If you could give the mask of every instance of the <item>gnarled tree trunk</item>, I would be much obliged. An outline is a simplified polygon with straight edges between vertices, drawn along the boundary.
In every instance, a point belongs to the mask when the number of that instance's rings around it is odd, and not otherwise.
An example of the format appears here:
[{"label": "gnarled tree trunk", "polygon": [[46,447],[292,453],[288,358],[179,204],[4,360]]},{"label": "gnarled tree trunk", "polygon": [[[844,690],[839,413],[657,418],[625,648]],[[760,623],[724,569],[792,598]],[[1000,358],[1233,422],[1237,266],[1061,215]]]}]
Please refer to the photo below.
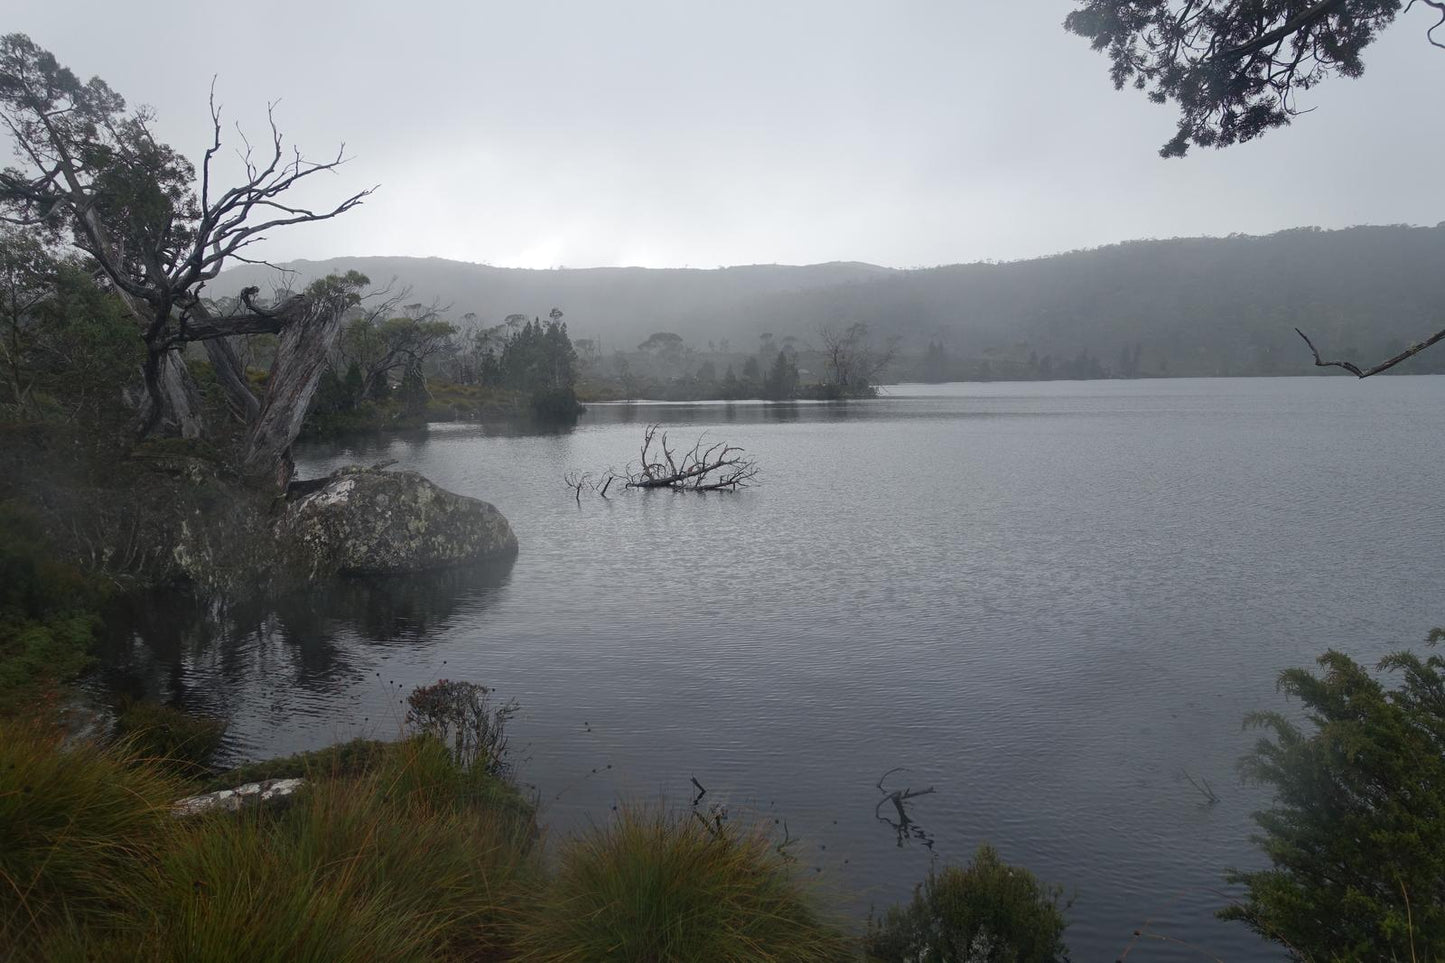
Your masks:
[{"label": "gnarled tree trunk", "polygon": [[268,377],[266,393],[252,426],[244,458],[244,467],[248,474],[275,479],[280,488],[286,485],[292,473],[291,446],[300,431],[309,405],[340,329],[345,310],[333,297],[314,297],[297,306],[299,314],[282,328],[275,358]]}]

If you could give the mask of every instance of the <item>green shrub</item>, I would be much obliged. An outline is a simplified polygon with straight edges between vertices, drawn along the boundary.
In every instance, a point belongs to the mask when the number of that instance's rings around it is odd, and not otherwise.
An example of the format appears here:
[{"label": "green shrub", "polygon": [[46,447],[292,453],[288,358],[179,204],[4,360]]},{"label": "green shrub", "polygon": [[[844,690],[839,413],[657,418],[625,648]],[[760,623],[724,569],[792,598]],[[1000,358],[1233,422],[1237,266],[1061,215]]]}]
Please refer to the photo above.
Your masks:
[{"label": "green shrub", "polygon": [[559,388],[545,388],[534,391],[529,398],[529,403],[534,416],[542,420],[572,423],[584,409],[578,402],[575,392],[571,386]]},{"label": "green shrub", "polygon": [[105,595],[97,583],[79,569],[58,560],[43,533],[43,527],[38,517],[15,501],[0,501],[0,717],[31,708],[59,685],[71,680],[88,665],[96,620],[94,609]]},{"label": "green shrub", "polygon": [[[1263,833],[1256,838],[1273,868],[1229,877],[1247,888],[1246,900],[1221,912],[1221,917],[1243,921],[1260,935],[1285,945],[1296,958],[1319,960],[1394,959],[1445,960],[1445,904],[1441,889],[1445,874],[1445,658],[1400,652],[1383,660],[1378,668],[1400,673],[1402,685],[1389,690],[1366,667],[1333,650],[1319,659],[1322,675],[1295,668],[1282,673],[1278,687],[1304,704],[1306,725],[1300,726],[1276,713],[1253,714],[1246,723],[1269,731],[1241,764],[1246,777],[1270,786],[1276,794],[1271,808],[1254,816]],[[1431,644],[1445,636],[1436,629]]]},{"label": "green shrub", "polygon": [[204,782],[205,791],[236,787],[245,783],[284,778],[331,779],[358,776],[373,769],[390,749],[391,744],[374,740],[356,739],[317,750],[244,764],[217,774]]},{"label": "green shrub", "polygon": [[116,735],[127,744],[130,753],[187,777],[195,777],[205,773],[213,756],[221,744],[227,725],[224,720],[187,712],[178,708],[151,701],[139,701],[125,704],[117,716]]},{"label": "green shrub", "polygon": [[766,836],[759,833],[742,833],[725,824],[710,828],[695,820],[625,808],[609,827],[593,830],[564,844],[556,877],[528,916],[520,943],[523,959],[558,961],[652,961],[656,963],[837,960],[850,958],[850,942],[820,918],[808,894]]},{"label": "green shrub", "polygon": [[408,695],[406,723],[416,731],[433,736],[450,748],[456,762],[466,768],[480,767],[493,776],[506,777],[510,772],[506,726],[520,706],[513,700],[493,705],[490,689],[475,683],[444,679],[432,684],[417,687]]},{"label": "green shrub", "polygon": [[866,941],[868,959],[888,963],[914,961],[934,963],[1048,963],[1062,957],[1067,951],[1062,939],[1067,923],[1059,903],[1061,889],[1042,885],[1030,871],[1005,864],[993,848],[981,845],[967,868],[949,866],[928,876],[907,906],[890,908],[880,922],[871,920]]},{"label": "green shrub", "polygon": [[0,717],[19,714],[24,710],[35,711],[53,700],[58,686],[77,677],[92,661],[90,651],[97,622],[93,615],[63,616],[42,621],[0,622]]},{"label": "green shrub", "polygon": [[57,928],[84,926],[105,929],[105,921],[135,902],[132,884],[146,865],[156,860],[170,802],[180,793],[177,781],[153,767],[136,763],[120,752],[81,744],[65,748],[59,734],[32,723],[0,721],[0,948],[13,948],[17,957],[49,958],[35,947]]}]

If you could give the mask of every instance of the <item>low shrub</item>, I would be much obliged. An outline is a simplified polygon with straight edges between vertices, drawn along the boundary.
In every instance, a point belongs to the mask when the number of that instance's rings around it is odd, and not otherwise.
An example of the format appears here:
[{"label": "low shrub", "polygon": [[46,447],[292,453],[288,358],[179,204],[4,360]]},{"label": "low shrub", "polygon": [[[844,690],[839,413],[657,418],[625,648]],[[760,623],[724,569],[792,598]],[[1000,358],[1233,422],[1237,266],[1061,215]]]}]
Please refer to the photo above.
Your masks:
[{"label": "low shrub", "polygon": [[98,583],[74,566],[59,561],[44,534],[44,525],[35,513],[16,501],[0,501],[0,717],[33,707],[62,684],[76,677],[88,664],[97,619],[94,611],[105,595]]},{"label": "low shrub", "polygon": [[966,868],[950,866],[928,876],[906,906],[890,908],[881,921],[870,921],[866,942],[867,959],[884,963],[904,963],[908,961],[957,961],[961,963],[1052,963],[1068,952],[1062,938],[1067,924],[1060,902],[1061,888],[1042,885],[1030,871],[1004,863],[993,848],[982,845]]},{"label": "low shrub", "polygon": [[358,776],[374,768],[391,748],[391,744],[376,740],[356,739],[317,750],[244,764],[216,774],[203,782],[204,791],[232,788],[246,783],[285,778],[305,778],[313,780]]},{"label": "low shrub", "polygon": [[774,961],[831,961],[851,958],[850,941],[820,916],[810,896],[766,835],[626,807],[609,826],[586,833],[565,843],[555,877],[526,919],[519,944],[522,959],[557,961],[654,961],[658,963]]},{"label": "low shrub", "polygon": [[506,725],[519,708],[514,700],[493,704],[491,689],[475,683],[444,679],[435,683],[415,688],[408,697],[407,725],[417,731],[431,735],[450,748],[456,763],[465,768],[479,767],[493,776],[506,776],[510,771]]},{"label": "low shrub", "polygon": [[[1246,723],[1265,732],[1240,765],[1244,776],[1272,790],[1269,806],[1253,816],[1261,831],[1254,839],[1270,862],[1266,869],[1228,873],[1228,881],[1246,887],[1244,899],[1218,915],[1243,922],[1262,937],[1283,945],[1294,958],[1320,960],[1445,960],[1445,675],[1445,654],[1403,651],[1388,655],[1372,669],[1333,649],[1316,660],[1321,670],[1288,669],[1279,676],[1279,690],[1301,702],[1300,713],[1263,712],[1251,715]],[[1427,644],[1445,642],[1445,630],[1433,630]]]},{"label": "low shrub", "polygon": [[214,755],[221,745],[227,725],[225,721],[152,701],[137,701],[123,705],[117,717],[116,734],[127,746],[130,753],[186,777],[194,778],[205,774]]},{"label": "low shrub", "polygon": [[583,412],[583,406],[579,404],[574,389],[570,387],[540,389],[529,395],[529,404],[534,416],[542,420],[568,423],[575,422],[577,416]]}]

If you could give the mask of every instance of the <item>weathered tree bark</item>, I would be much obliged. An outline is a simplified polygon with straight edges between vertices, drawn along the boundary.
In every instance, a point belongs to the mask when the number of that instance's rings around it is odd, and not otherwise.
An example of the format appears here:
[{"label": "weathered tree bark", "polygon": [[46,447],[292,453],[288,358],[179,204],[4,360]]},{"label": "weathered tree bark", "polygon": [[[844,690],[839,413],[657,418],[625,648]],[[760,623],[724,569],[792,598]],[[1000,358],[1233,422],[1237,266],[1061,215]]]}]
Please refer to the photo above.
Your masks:
[{"label": "weathered tree bark", "polygon": [[159,430],[169,434],[176,434],[184,438],[199,438],[205,429],[201,415],[199,392],[178,349],[169,348],[150,353],[144,372],[147,390],[140,411],[142,435]]},{"label": "weathered tree bark", "polygon": [[241,359],[229,337],[206,340],[205,345],[208,357],[226,399],[227,405],[238,420],[247,424],[253,423],[259,415],[261,405],[248,384]]},{"label": "weathered tree bark", "polygon": [[[259,414],[260,402],[252,391],[246,379],[244,366],[229,336],[204,338],[207,354],[231,412],[243,423],[252,424]],[[209,326],[216,326],[216,320],[210,313],[204,302],[198,299],[189,312],[192,317],[184,327],[194,335],[199,327],[199,333],[206,333]],[[238,319],[233,319],[231,327],[239,327]]]},{"label": "weathered tree bark", "polygon": [[244,467],[248,474],[273,478],[283,490],[292,473],[290,449],[301,428],[306,412],[341,326],[344,309],[330,298],[320,298],[306,304],[304,315],[292,319],[282,330],[275,359],[268,378],[266,394],[253,424],[244,458]]}]

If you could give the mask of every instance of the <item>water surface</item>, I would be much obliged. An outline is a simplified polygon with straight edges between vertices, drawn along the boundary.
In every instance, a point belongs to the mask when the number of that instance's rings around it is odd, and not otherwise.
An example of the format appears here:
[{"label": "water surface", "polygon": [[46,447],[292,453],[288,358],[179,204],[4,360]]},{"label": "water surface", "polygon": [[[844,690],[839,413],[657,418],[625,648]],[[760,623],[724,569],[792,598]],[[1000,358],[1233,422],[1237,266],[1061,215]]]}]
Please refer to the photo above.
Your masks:
[{"label": "water surface", "polygon": [[[306,449],[299,462],[305,476],[390,457],[449,488],[494,502],[510,519],[523,546],[515,563],[382,583],[340,583],[282,603],[218,614],[168,603],[146,614],[107,656],[116,683],[230,714],[233,758],[265,757],[359,735],[395,735],[406,690],[443,676],[484,682],[523,704],[513,737],[554,833],[604,818],[619,798],[689,803],[693,776],[736,817],[784,821],[799,863],[859,911],[906,896],[935,860],[964,860],[981,841],[1075,894],[1068,937],[1075,959],[1163,959],[1209,958],[1178,942],[1131,935],[1139,928],[1231,960],[1272,958],[1240,925],[1214,922],[1225,867],[1259,865],[1247,839],[1261,791],[1239,784],[1233,764],[1253,739],[1239,724],[1250,709],[1285,708],[1274,677],[1332,646],[1371,660],[1439,625],[1445,542],[1438,493],[1445,429],[1445,377],[1393,377],[896,386],[876,401],[836,404],[595,405],[572,431],[540,435],[463,424],[436,426],[424,436]],[[764,468],[759,487],[733,495],[625,494],[575,503],[562,475],[626,464],[652,420],[689,442],[701,433],[744,446]],[[910,804],[916,824],[904,839],[876,817],[879,776],[897,766],[885,787],[935,788]],[[1213,785],[1220,802],[1207,807],[1184,773]]]}]

